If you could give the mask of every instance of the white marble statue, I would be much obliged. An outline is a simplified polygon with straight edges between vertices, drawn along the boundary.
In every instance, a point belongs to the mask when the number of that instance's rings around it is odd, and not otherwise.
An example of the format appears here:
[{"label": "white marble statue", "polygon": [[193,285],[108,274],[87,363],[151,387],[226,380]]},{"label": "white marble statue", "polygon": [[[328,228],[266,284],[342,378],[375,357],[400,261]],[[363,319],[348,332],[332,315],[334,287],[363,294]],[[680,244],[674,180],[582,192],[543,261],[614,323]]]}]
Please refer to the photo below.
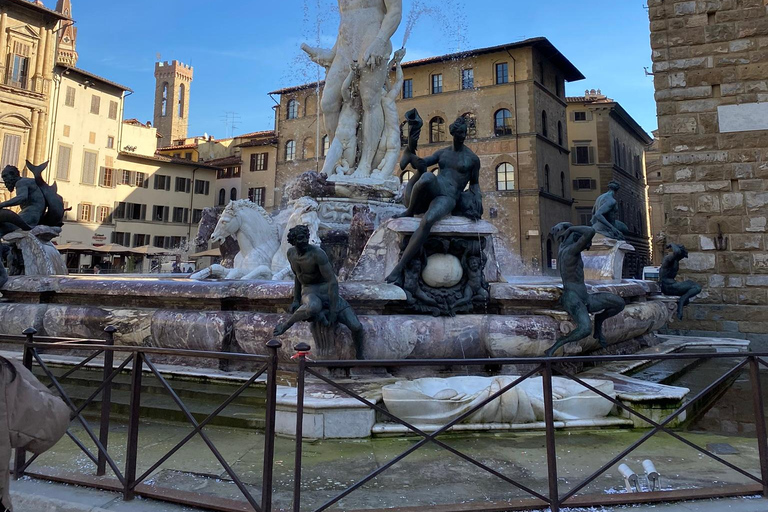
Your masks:
[{"label": "white marble statue", "polygon": [[382,105],[382,93],[389,70],[387,65],[392,49],[391,38],[399,26],[402,16],[402,0],[339,0],[340,23],[337,41],[332,49],[316,48],[303,44],[302,48],[312,60],[327,69],[321,107],[327,132],[332,138],[336,136],[343,104],[342,90],[344,82],[349,75],[350,65],[356,60],[360,69],[358,85],[362,123],[361,132],[362,141],[360,160],[349,166],[355,168],[354,177],[368,178],[378,162],[374,161],[383,132],[385,120]]},{"label": "white marble statue", "polygon": [[319,236],[319,229],[322,224],[318,216],[319,205],[315,200],[309,197],[302,197],[295,201],[291,214],[282,230],[280,249],[273,256],[271,268],[274,274],[273,280],[290,280],[294,278],[287,257],[288,250],[291,246],[287,239],[288,231],[295,226],[303,224],[308,226],[310,234],[309,244],[320,246],[321,242]]},{"label": "white marble statue", "polygon": [[395,52],[389,67],[395,66],[396,70],[395,82],[383,90],[382,105],[385,121],[385,127],[379,145],[379,152],[383,155],[373,173],[374,178],[386,178],[393,175],[400,156],[401,143],[400,132],[400,121],[396,101],[400,96],[404,79],[401,64],[406,52],[404,47]]},{"label": "white marble statue", "polygon": [[237,240],[241,251],[235,256],[233,268],[229,269],[220,265],[214,265],[191,275],[191,279],[201,280],[209,277],[231,279],[261,279],[270,280],[274,277],[271,267],[274,256],[280,246],[278,227],[266,210],[249,200],[243,199],[230,202],[224,210],[211,237],[211,241],[222,243],[229,236],[234,236]]},{"label": "white marble statue", "polygon": [[350,66],[350,71],[342,86],[342,94],[343,102],[335,135],[330,145],[322,171],[327,177],[335,174],[344,175],[352,173],[351,167],[354,163],[357,150],[357,133],[360,120],[360,108],[359,96],[357,88],[358,84],[357,78],[359,72],[357,63],[353,62]]},{"label": "white marble statue", "polygon": [[[427,378],[399,382],[382,387],[383,399],[389,411],[400,418],[412,424],[425,425],[443,425],[457,418],[516,380],[517,376],[483,377],[469,377]],[[527,379],[477,411],[466,419],[465,423],[498,423],[521,424],[544,420],[544,405],[541,376]],[[553,394],[554,420],[559,421],[600,418],[608,415],[613,408],[613,403],[569,379],[553,377]],[[584,379],[587,383],[610,396],[615,397],[613,381]]]}]

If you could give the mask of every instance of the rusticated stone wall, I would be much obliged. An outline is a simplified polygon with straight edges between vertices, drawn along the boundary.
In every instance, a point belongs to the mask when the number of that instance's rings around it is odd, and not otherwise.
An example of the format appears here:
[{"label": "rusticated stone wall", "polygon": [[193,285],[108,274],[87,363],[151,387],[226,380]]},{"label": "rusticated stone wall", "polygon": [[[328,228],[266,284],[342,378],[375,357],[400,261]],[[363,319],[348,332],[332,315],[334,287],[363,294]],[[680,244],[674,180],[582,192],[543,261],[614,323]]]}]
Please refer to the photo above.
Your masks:
[{"label": "rusticated stone wall", "polygon": [[704,290],[687,311],[684,321],[672,325],[673,329],[690,332],[722,333],[751,340],[756,348],[768,348],[768,136],[768,115],[759,114],[768,100],[768,9],[766,0],[698,0],[694,1],[648,0],[662,159],[662,188],[666,241],[682,243],[689,249],[690,257],[682,266],[681,274],[703,285]]}]

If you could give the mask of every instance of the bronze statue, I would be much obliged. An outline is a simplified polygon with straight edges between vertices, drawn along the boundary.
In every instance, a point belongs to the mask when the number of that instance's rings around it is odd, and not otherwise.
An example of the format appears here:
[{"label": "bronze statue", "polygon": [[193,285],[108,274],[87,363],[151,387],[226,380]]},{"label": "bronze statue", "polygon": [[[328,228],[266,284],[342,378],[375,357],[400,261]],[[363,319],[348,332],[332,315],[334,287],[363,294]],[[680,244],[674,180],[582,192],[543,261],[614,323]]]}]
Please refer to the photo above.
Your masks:
[{"label": "bronze statue", "polygon": [[702,290],[701,286],[694,282],[689,280],[682,282],[677,282],[675,279],[679,270],[679,261],[688,257],[688,253],[685,246],[677,244],[669,244],[665,247],[672,252],[665,256],[660,267],[659,275],[662,293],[667,295],[680,297],[678,304],[678,310],[677,315],[678,319],[683,319],[683,309],[690,301],[694,297],[699,294]]},{"label": "bronze statue", "polygon": [[363,327],[349,304],[339,296],[338,282],[326,253],[318,246],[309,244],[310,233],[307,225],[297,225],[289,230],[287,240],[293,246],[288,251],[287,256],[292,270],[295,276],[294,299],[289,310],[292,315],[285,321],[276,326],[273,333],[276,337],[283,334],[295,323],[301,321],[311,321],[314,326],[334,327],[338,322],[350,328],[355,345],[357,359],[362,359]]},{"label": "bronze statue", "polygon": [[[39,166],[34,166],[27,160],[27,166],[35,178],[22,178],[18,169],[11,165],[6,166],[1,173],[2,179],[7,189],[11,192],[16,191],[16,196],[0,204],[0,222],[13,224],[11,225],[4,224],[0,226],[0,236],[6,234],[19,228],[27,230],[38,225],[44,225],[54,227],[59,227],[63,225],[64,209],[64,203],[61,197],[57,193],[57,187],[55,183],[51,187],[43,180],[42,173],[47,166],[47,162]],[[21,210],[18,214],[6,209],[13,206],[19,206]]]},{"label": "bronze statue", "polygon": [[615,194],[620,188],[620,184],[615,181],[611,181],[608,186],[609,190],[597,198],[593,209],[593,215],[591,223],[596,232],[609,238],[620,240],[625,240],[625,233],[629,232],[628,227],[618,219],[619,206]]},{"label": "bronze statue", "polygon": [[563,283],[563,293],[559,303],[571,316],[576,325],[573,331],[560,339],[546,351],[546,356],[553,356],[556,351],[565,344],[578,341],[588,336],[592,330],[589,313],[596,313],[594,327],[594,337],[602,347],[608,346],[602,328],[605,320],[620,313],[625,308],[625,302],[621,297],[610,293],[600,293],[588,294],[584,279],[584,266],[581,253],[589,248],[596,232],[592,227],[577,226],[564,222],[552,227],[551,234],[559,241],[558,264]]},{"label": "bronze statue", "polygon": [[[450,133],[453,137],[453,146],[437,151],[434,155],[421,159],[415,154],[418,138],[423,122],[414,108],[405,115],[409,125],[409,142],[401,160],[401,168],[405,169],[410,164],[415,170],[415,174],[408,183],[404,199],[407,210],[395,217],[411,217],[417,214],[424,214],[418,228],[413,234],[398,263],[386,279],[387,282],[403,284],[403,274],[411,260],[419,255],[430,234],[433,225],[445,217],[452,214],[475,219],[481,218],[483,211],[479,182],[480,160],[464,143],[467,135],[466,118],[460,117],[450,125]],[[438,165],[439,170],[438,176],[428,171],[429,167]],[[468,184],[470,189],[464,191]]]}]

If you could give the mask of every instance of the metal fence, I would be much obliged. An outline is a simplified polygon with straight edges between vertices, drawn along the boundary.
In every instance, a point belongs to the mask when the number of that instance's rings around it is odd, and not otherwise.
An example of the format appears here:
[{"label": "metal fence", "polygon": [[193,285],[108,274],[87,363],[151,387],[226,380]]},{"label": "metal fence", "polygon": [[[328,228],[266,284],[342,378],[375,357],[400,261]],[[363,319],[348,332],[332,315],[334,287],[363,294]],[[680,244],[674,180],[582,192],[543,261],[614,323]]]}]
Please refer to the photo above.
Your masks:
[{"label": "metal fence", "polygon": [[[550,509],[557,512],[563,507],[617,505],[760,494],[768,498],[768,444],[763,397],[760,384],[760,367],[768,367],[768,353],[687,353],[539,358],[476,359],[452,360],[313,361],[307,343],[296,345],[295,363],[280,369],[296,373],[298,390],[294,472],[291,511],[302,511],[303,412],[307,378],[313,378],[358,401],[422,439],[318,507],[304,509],[320,512],[336,505],[351,493],[364,492],[363,486],[424,446],[434,445],[525,493],[525,498],[516,497],[494,502],[476,500],[473,504],[440,505],[433,510],[489,511]],[[73,412],[72,420],[80,423],[99,451],[95,455],[69,430],[67,434],[97,466],[96,475],[74,474],[67,477],[38,474],[29,469],[36,457],[26,460],[24,452],[17,451],[15,462],[15,478],[27,475],[122,492],[124,499],[129,500],[138,495],[221,511],[272,511],[273,481],[276,400],[279,341],[267,342],[268,356],[188,350],[114,346],[114,327],[106,329],[106,341],[34,337],[35,330],[24,331],[25,337],[2,337],[4,341],[24,342],[24,365],[30,368],[37,363]],[[425,432],[357,393],[347,385],[331,378],[326,370],[358,367],[483,367],[491,363],[496,366],[523,365],[534,367],[454,420],[431,433]],[[547,490],[539,492],[442,441],[439,437],[525,380],[538,375],[542,377],[544,403],[547,476]],[[611,402],[619,409],[651,426],[641,437],[565,493],[558,488],[558,461],[553,403],[552,376],[567,378]],[[617,362],[712,359],[737,358],[738,363],[662,420],[656,421],[589,384],[569,370],[576,364],[593,365]],[[712,488],[646,492],[638,494],[578,494],[657,433],[664,433],[744,477],[753,483]],[[687,439],[669,426],[694,404],[746,370],[749,374],[760,468],[760,474],[753,474]],[[266,378],[266,413],[261,500],[256,500],[204,431],[205,426],[263,374]],[[257,371],[203,421],[198,422],[151,360],[157,355],[247,361],[260,364]],[[142,386],[142,371],[145,366],[160,382],[193,427],[191,432],[141,475],[137,476],[136,466]],[[161,465],[196,435],[200,436],[242,494],[246,502],[154,487],[143,484]],[[120,469],[111,455],[109,441],[111,384],[116,375],[129,368],[131,372],[130,408],[124,470]],[[75,406],[60,383],[100,355],[104,354],[103,381],[84,404]],[[89,350],[92,354],[57,378],[39,355],[39,350]],[[83,416],[83,410],[100,395],[102,403],[98,435]],[[112,356],[117,352],[129,354],[116,368]],[[114,476],[111,480],[103,479],[108,467]],[[418,510],[428,512],[433,507],[421,505]]]}]

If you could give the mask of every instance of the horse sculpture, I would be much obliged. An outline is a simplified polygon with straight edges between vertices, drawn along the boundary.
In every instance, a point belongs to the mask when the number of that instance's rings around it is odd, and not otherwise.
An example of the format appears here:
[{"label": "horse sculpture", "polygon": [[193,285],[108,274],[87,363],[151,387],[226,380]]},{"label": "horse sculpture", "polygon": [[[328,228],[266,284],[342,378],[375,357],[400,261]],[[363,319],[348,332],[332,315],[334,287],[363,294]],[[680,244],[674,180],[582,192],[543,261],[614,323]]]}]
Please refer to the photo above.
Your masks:
[{"label": "horse sculpture", "polygon": [[[197,235],[193,242],[199,252],[207,249],[207,244],[211,237],[218,223],[219,217],[223,208],[208,207],[203,209],[201,219],[199,223]],[[241,251],[237,242],[233,236],[228,236],[223,243],[220,244],[221,259],[220,264],[227,268],[233,268],[235,256]]]},{"label": "horse sculpture", "polygon": [[211,237],[212,242],[224,242],[229,235],[236,238],[241,251],[235,256],[233,268],[229,269],[221,265],[214,265],[193,274],[192,279],[204,279],[208,277],[223,278],[233,280],[240,279],[244,280],[259,279],[271,280],[273,276],[271,266],[273,258],[280,246],[280,240],[278,227],[265,209],[246,199],[230,202],[223,211]]}]

